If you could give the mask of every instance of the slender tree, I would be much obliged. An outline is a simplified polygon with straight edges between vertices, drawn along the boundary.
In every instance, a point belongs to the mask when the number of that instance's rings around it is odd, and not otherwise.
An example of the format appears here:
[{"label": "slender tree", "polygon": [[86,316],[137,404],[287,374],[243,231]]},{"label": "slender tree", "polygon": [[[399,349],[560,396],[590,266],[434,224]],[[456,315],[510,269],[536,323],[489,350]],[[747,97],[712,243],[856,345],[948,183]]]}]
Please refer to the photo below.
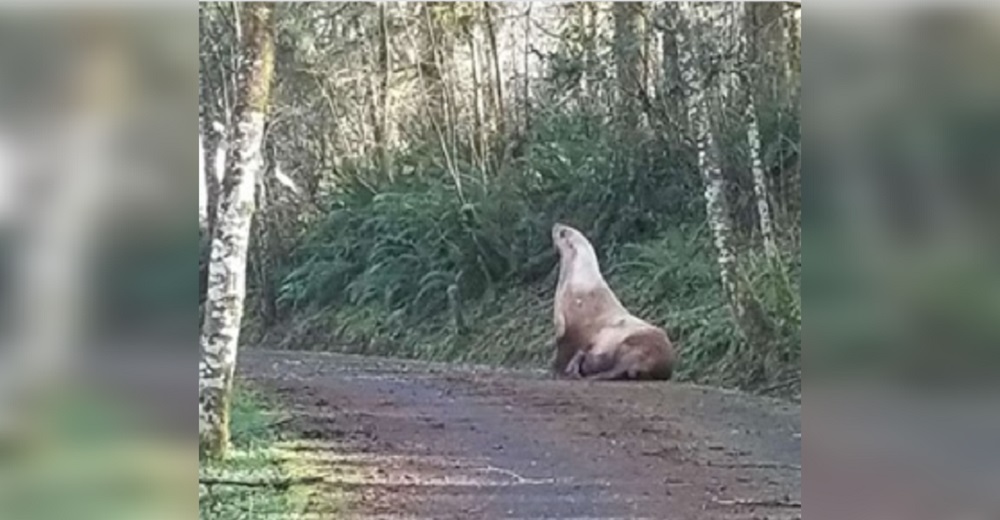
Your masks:
[{"label": "slender tree", "polygon": [[500,135],[505,135],[505,114],[503,88],[503,77],[502,73],[496,34],[496,28],[494,20],[494,10],[498,7],[488,2],[484,4],[484,10],[486,30],[490,49],[490,60],[492,64],[492,84],[494,120],[496,127],[496,133]]},{"label": "slender tree", "polygon": [[665,2],[658,5],[657,21],[662,34],[661,47],[661,64],[662,74],[659,100],[663,105],[668,117],[679,131],[686,134],[689,129],[685,104],[681,96],[677,95],[682,89],[682,81],[677,44],[676,27],[678,18],[681,16],[678,4],[671,2]]},{"label": "slender tree", "polygon": [[531,102],[530,95],[531,89],[529,61],[532,38],[531,34],[532,18],[532,10],[533,4],[529,1],[525,10],[524,19],[523,71],[523,89],[522,93],[523,115],[523,124],[522,133],[526,136],[530,135],[531,121]]},{"label": "slender tree", "polygon": [[484,106],[482,96],[482,84],[480,58],[480,46],[478,40],[478,32],[472,22],[464,27],[469,45],[469,53],[471,58],[474,125],[474,135],[472,146],[476,162],[485,175],[487,147],[486,133],[484,123]]},{"label": "slender tree", "polygon": [[392,121],[392,93],[391,89],[392,79],[392,51],[388,20],[388,4],[382,1],[379,5],[379,34],[380,44],[379,51],[380,93],[379,116],[376,126],[376,139],[379,151],[380,165],[384,175],[391,180],[393,176],[393,169],[390,150],[392,143],[391,129]]},{"label": "slender tree", "polygon": [[[207,281],[207,259],[210,248],[209,203],[208,191],[210,182],[206,165],[203,132],[199,130],[198,141],[198,155],[199,163],[198,167],[199,187],[199,317],[203,318],[202,309]],[[203,123],[198,126],[204,127]]]},{"label": "slender tree", "polygon": [[[736,72],[744,89],[744,111],[749,159],[751,168],[759,227],[766,255],[772,262],[778,255],[775,239],[775,233],[769,205],[770,196],[761,155],[761,143],[755,92],[756,83],[750,79],[754,71],[743,69]],[[740,28],[740,63],[749,65],[752,61],[754,40],[748,36],[749,21],[753,18],[749,2],[742,5],[744,23],[735,25]]]},{"label": "slender tree", "polygon": [[791,94],[793,102],[797,103],[800,89],[801,51],[801,5],[793,5],[791,10],[785,14],[782,18],[787,40],[787,52],[788,56],[785,61],[786,67],[786,74],[791,85]]},{"label": "slender tree", "polygon": [[685,16],[678,17],[676,33],[684,94],[689,120],[692,126],[697,150],[697,163],[704,185],[706,216],[714,237],[720,276],[725,294],[738,324],[751,344],[762,344],[768,341],[768,325],[762,308],[738,275],[734,229],[729,205],[726,199],[727,183],[721,168],[722,159],[716,138],[712,131],[709,96],[713,93],[706,81],[699,59],[697,36],[699,7],[693,7],[692,21]]},{"label": "slender tree", "polygon": [[616,2],[613,7],[613,15],[615,27],[614,48],[617,71],[619,108],[623,133],[622,137],[627,141],[634,139],[640,124],[640,110],[637,96],[644,87],[643,83],[645,63],[643,55],[643,26],[644,6],[643,2]]},{"label": "slender tree", "polygon": [[199,189],[199,233],[203,235],[207,234],[207,221],[208,217],[207,194],[207,184],[205,166],[204,153],[203,134],[199,130],[198,139],[198,167]]},{"label": "slender tree", "polygon": [[[791,107],[795,114],[799,113],[801,82],[801,4],[793,4],[793,9],[785,16],[788,41],[788,57],[786,61],[791,83]],[[790,173],[787,183],[787,191],[784,203],[787,207],[786,214],[786,220],[791,221],[795,239],[799,239],[798,225],[801,220],[800,189],[801,185],[801,165],[797,164],[789,169]],[[797,154],[800,162],[801,154]]]},{"label": "slender tree", "polygon": [[263,166],[262,147],[274,60],[274,46],[271,15],[273,6],[268,3],[247,3],[240,6],[241,47],[236,110],[234,114],[235,130],[229,153],[230,165],[222,184],[210,256],[205,317],[202,325],[199,397],[199,426],[202,451],[210,457],[221,458],[226,455],[229,443],[229,409],[245,292],[246,264],[250,228],[255,207],[255,184]]}]

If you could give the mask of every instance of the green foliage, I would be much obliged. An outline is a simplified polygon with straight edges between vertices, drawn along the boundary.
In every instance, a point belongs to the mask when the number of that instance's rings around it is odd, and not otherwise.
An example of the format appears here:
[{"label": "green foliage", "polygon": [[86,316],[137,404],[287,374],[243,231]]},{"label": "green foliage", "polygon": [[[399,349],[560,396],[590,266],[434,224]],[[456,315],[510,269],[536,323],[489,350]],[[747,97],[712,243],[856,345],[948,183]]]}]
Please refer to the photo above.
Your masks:
[{"label": "green foliage", "polygon": [[661,214],[672,214],[691,219],[695,213],[681,195],[691,180],[664,157],[650,159],[642,174],[621,175],[620,156],[612,146],[611,136],[579,137],[583,121],[557,119],[540,128],[515,166],[501,173],[502,177],[485,182],[482,175],[468,167],[457,174],[462,186],[461,198],[448,172],[420,161],[421,157],[402,157],[397,164],[424,168],[420,176],[411,175],[393,183],[368,177],[377,184],[357,182],[343,185],[325,220],[309,230],[285,274],[278,301],[293,309],[333,305],[376,306],[388,313],[400,310],[415,321],[447,309],[446,287],[456,282],[463,300],[475,299],[509,284],[536,281],[552,269],[555,258],[548,233],[553,222],[560,220],[578,225],[604,247],[612,247],[655,234],[664,224]]},{"label": "green foliage", "polygon": [[[417,149],[393,162],[402,173],[391,183],[376,171],[362,169],[345,177],[324,219],[306,232],[283,270],[278,302],[292,317],[290,328],[277,332],[284,348],[337,349],[360,353],[541,367],[551,354],[551,302],[557,258],[550,241],[551,223],[563,221],[581,229],[596,245],[609,280],[630,310],[667,328],[682,352],[681,378],[754,386],[798,368],[800,316],[798,269],[791,255],[772,264],[750,249],[742,259],[743,274],[775,325],[773,345],[746,345],[722,295],[711,234],[704,221],[701,185],[692,153],[650,136],[646,142],[622,144],[614,129],[600,125],[598,116],[579,112],[540,113],[531,133],[505,169],[488,176],[459,161],[455,175],[435,161],[434,149]],[[448,286],[455,284],[467,332],[457,336],[448,302]]]},{"label": "green foliage", "polygon": [[[279,440],[279,433],[272,427],[273,417],[267,413],[273,406],[262,395],[247,388],[241,387],[236,389],[231,408],[231,436],[232,446],[230,458],[223,462],[202,461],[200,472],[202,476],[240,480],[281,480],[291,476],[292,469],[285,464],[275,446]],[[202,485],[199,494],[199,504],[200,518],[221,520],[277,517],[294,518],[301,514],[305,507],[307,498],[289,489],[271,486],[257,486],[249,487],[225,485]]]},{"label": "green foliage", "polygon": [[801,301],[799,293],[800,272],[791,255],[772,263],[756,252],[748,252],[740,265],[754,295],[760,301],[775,326],[775,332],[770,345],[747,345],[722,295],[710,234],[705,226],[694,227],[680,226],[656,240],[629,246],[622,256],[623,261],[611,266],[609,281],[629,308],[641,316],[667,328],[681,354],[679,377],[746,387],[753,387],[796,371],[800,349]]},{"label": "green foliage", "polygon": [[[699,43],[708,79],[705,87],[735,230],[742,274],[774,327],[767,344],[747,345],[723,301],[713,246],[705,224],[703,186],[672,58],[650,62],[648,89],[633,93],[620,82],[621,48],[608,4],[571,4],[559,8],[563,16],[533,16],[516,6],[434,3],[418,5],[300,4],[276,7],[276,68],[267,146],[300,188],[294,196],[282,188],[270,189],[266,206],[273,245],[252,241],[254,275],[249,278],[247,330],[262,342],[289,347],[326,348],[437,359],[539,365],[548,357],[555,256],[548,233],[556,220],[578,227],[594,242],[613,286],[635,311],[668,327],[683,351],[682,376],[695,379],[719,378],[750,386],[797,368],[799,349],[798,243],[800,210],[797,164],[799,135],[798,100],[787,96],[782,53],[752,52],[759,63],[735,63],[727,23],[743,23],[732,10],[688,37]],[[205,122],[226,121],[231,102],[222,86],[231,84],[237,39],[235,10],[227,4],[203,4],[199,9],[202,27],[200,108]],[[714,89],[725,76],[740,69],[769,80],[755,88],[763,160],[769,186],[772,215],[785,256],[775,261],[762,259],[741,93],[718,98]],[[653,8],[649,36],[668,35],[674,10]],[[273,286],[263,281],[278,280],[277,315],[256,323],[252,310],[273,309],[253,299],[271,298]],[[149,284],[128,299],[176,296],[179,285]],[[478,49],[479,76],[467,74],[472,48]],[[459,320],[449,305],[449,286],[464,309]],[[521,61],[536,63],[538,73],[521,73]],[[636,109],[644,113],[642,125],[631,122]],[[465,334],[457,335],[455,321],[463,321]],[[512,35],[525,45],[506,45]],[[503,65],[515,57],[518,67]]]}]

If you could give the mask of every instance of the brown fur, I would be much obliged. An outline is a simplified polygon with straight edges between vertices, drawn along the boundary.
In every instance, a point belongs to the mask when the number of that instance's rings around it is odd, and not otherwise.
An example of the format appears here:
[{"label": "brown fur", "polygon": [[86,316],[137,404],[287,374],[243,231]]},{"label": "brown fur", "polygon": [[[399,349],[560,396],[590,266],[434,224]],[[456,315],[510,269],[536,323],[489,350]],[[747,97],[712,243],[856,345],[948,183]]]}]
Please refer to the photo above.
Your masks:
[{"label": "brown fur", "polygon": [[592,379],[671,379],[675,357],[673,347],[664,330],[636,317],[627,311],[604,280],[593,247],[580,232],[568,226],[557,224],[552,229],[553,242],[560,254],[560,270],[554,305],[554,321],[556,332],[556,349],[551,368],[555,374]]}]

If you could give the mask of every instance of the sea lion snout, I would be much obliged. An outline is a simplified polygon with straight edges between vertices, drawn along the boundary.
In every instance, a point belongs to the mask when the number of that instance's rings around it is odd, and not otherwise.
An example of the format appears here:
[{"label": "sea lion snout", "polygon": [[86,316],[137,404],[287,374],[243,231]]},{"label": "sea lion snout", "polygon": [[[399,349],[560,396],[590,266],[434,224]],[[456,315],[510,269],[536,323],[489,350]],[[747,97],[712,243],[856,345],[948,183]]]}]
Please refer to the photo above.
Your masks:
[{"label": "sea lion snout", "polygon": [[554,242],[561,238],[566,238],[568,234],[572,229],[568,226],[564,224],[558,222],[553,225],[552,230],[552,238]]},{"label": "sea lion snout", "polygon": [[557,242],[560,236],[560,234],[564,231],[566,227],[562,224],[557,222],[552,226],[551,231],[551,237],[553,242]]}]

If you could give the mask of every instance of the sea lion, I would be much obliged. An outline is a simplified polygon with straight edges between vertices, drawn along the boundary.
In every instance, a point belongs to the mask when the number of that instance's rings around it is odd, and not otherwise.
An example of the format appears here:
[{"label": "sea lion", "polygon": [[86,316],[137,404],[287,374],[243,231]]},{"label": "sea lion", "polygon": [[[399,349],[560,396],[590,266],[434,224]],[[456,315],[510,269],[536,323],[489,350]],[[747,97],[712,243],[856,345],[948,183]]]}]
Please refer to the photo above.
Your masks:
[{"label": "sea lion", "polygon": [[631,314],[620,302],[603,277],[595,250],[587,238],[579,230],[557,222],[552,229],[552,240],[560,256],[560,268],[554,303],[554,318],[556,351],[551,368],[556,375],[594,379],[649,379],[666,380],[671,378],[675,359],[673,347],[665,331]]}]

